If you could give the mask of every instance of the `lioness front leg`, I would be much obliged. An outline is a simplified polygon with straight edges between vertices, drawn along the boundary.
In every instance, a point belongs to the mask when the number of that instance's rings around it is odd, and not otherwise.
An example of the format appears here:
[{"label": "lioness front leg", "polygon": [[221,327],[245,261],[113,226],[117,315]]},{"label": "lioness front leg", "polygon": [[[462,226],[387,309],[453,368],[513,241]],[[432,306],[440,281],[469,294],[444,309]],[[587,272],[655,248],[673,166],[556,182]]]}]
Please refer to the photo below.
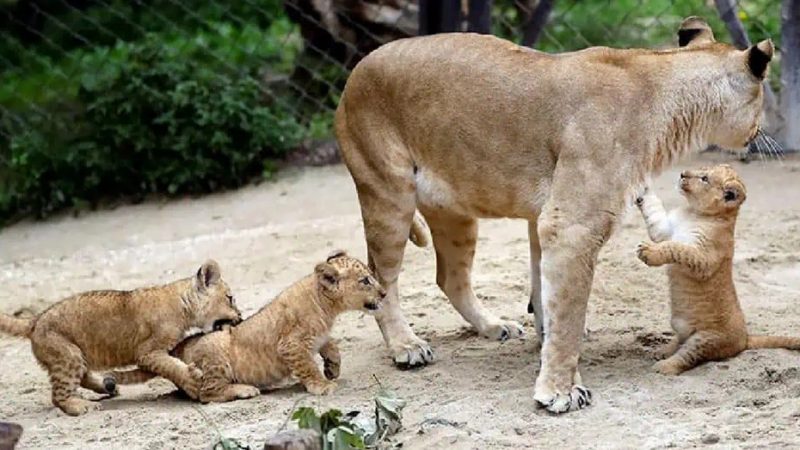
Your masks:
[{"label": "lioness front leg", "polygon": [[[541,369],[536,381],[534,399],[551,412],[560,413],[580,409],[590,404],[592,399],[590,391],[582,386],[578,367],[580,342],[585,326],[586,309],[598,253],[610,234],[619,212],[625,204],[612,198],[608,200],[600,195],[614,195],[611,190],[600,191],[575,187],[573,178],[554,185],[554,190],[539,219],[538,232],[542,250],[541,270],[542,296],[545,340],[541,352]],[[596,196],[590,197],[587,192],[594,192]],[[574,192],[582,192],[578,197]]]},{"label": "lioness front leg", "polygon": [[202,371],[193,366],[189,366],[179,359],[173,357],[164,350],[156,350],[141,354],[137,359],[137,365],[144,371],[152,373],[167,379],[172,382],[179,388],[185,392],[190,398],[197,400],[199,396],[200,385],[202,376]]},{"label": "lioness front leg", "polygon": [[332,380],[339,378],[340,372],[341,358],[340,353],[336,344],[333,340],[329,340],[320,348],[319,353],[323,360],[324,374],[327,379]]},{"label": "lioness front leg", "polygon": [[313,339],[303,336],[290,335],[281,339],[278,345],[278,352],[282,360],[290,370],[293,376],[299,380],[305,387],[308,392],[317,395],[326,395],[332,393],[336,387],[336,383],[325,378],[318,368],[314,361],[312,351]]}]

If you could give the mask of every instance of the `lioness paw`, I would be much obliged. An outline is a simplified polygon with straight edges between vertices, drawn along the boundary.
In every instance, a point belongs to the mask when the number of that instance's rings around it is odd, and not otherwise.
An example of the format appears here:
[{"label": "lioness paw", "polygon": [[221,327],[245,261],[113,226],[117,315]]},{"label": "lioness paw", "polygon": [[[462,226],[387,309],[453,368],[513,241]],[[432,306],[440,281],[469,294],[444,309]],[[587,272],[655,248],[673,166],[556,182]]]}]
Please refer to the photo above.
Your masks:
[{"label": "lioness paw", "polygon": [[329,381],[325,381],[313,382],[308,384],[305,386],[307,391],[315,395],[328,395],[334,392],[337,386],[335,382]]},{"label": "lioness paw", "polygon": [[574,385],[568,393],[555,392],[545,393],[535,393],[534,398],[540,406],[555,414],[559,414],[582,409],[588,406],[592,403],[592,395],[589,389],[581,385]]},{"label": "lioness paw", "polygon": [[482,335],[491,339],[495,339],[501,341],[505,341],[511,338],[516,338],[524,336],[524,330],[521,325],[513,321],[499,321],[499,322],[491,325],[480,331]]},{"label": "lioness paw", "polygon": [[407,342],[393,344],[391,347],[394,362],[400,369],[408,369],[423,366],[433,362],[435,360],[435,356],[429,344],[425,341],[415,337]]}]

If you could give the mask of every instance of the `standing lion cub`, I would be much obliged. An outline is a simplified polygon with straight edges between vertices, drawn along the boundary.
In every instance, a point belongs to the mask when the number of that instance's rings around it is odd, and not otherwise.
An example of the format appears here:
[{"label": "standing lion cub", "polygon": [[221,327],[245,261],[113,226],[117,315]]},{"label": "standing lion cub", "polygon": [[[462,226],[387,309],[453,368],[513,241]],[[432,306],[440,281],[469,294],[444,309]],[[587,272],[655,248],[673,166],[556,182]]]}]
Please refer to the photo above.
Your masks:
[{"label": "standing lion cub", "polygon": [[735,171],[729,165],[719,165],[714,167],[682,172],[680,176],[680,189],[687,201],[686,205],[667,214],[657,196],[647,190],[637,201],[645,220],[652,243],[642,242],[637,249],[637,256],[648,266],[668,265],[671,300],[671,324],[677,337],[664,348],[664,359],[655,364],[654,369],[662,374],[677,375],[706,361],[732,357],[747,349],[766,348],[800,349],[800,338],[749,335],[736,293],[732,276],[732,265],[734,249],[734,229],[739,208],[746,196],[745,186]]},{"label": "standing lion cub", "polygon": [[196,276],[176,281],[166,285],[126,291],[95,291],[78,294],[58,302],[33,319],[22,319],[0,314],[0,331],[17,336],[29,338],[36,358],[50,375],[53,404],[69,415],[80,415],[99,407],[99,403],[91,402],[80,397],[77,391],[78,386],[103,394],[116,395],[116,386],[112,379],[105,378],[92,371],[134,365],[170,380],[194,398],[198,396],[200,372],[168,354],[192,328],[201,328],[207,331],[224,322],[239,322],[241,318],[228,286],[222,279],[220,269],[216,262],[208,261],[197,271]]},{"label": "standing lion cub", "polygon": [[[276,299],[240,324],[221,331],[189,338],[175,349],[174,354],[186,363],[195,365],[204,372],[198,398],[203,402],[222,402],[259,396],[260,389],[280,387],[293,377],[300,381],[310,393],[321,395],[330,393],[335,389],[340,367],[340,355],[336,344],[330,339],[329,334],[337,315],[349,310],[377,311],[386,295],[385,291],[363,263],[338,250],[316,266],[315,271],[283,291]],[[119,383],[140,382],[153,376],[138,370],[110,374]],[[324,359],[324,377],[313,359],[317,353]]]}]

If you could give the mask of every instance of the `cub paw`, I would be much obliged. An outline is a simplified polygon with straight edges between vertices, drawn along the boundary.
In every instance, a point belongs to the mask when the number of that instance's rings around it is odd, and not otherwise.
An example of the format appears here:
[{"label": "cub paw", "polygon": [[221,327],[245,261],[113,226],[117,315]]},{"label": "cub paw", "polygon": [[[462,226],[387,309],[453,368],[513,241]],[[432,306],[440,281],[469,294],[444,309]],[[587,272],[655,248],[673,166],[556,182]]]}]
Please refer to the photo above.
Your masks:
[{"label": "cub paw", "polygon": [[663,265],[663,261],[660,260],[658,251],[655,243],[649,242],[642,242],[637,245],[636,251],[637,257],[648,266],[658,266]]},{"label": "cub paw", "polygon": [[340,374],[340,363],[335,361],[326,359],[323,361],[324,365],[324,373],[325,377],[329,380],[334,380],[338,378]]},{"label": "cub paw", "polygon": [[655,363],[652,367],[654,371],[663,375],[672,376],[676,376],[682,374],[683,370],[668,360],[662,360]]},{"label": "cub paw", "polygon": [[256,397],[260,395],[260,391],[257,387],[253,386],[246,385],[242,385],[236,387],[234,394],[235,394],[235,398],[240,399],[246,399]]},{"label": "cub paw", "polygon": [[334,392],[337,386],[335,382],[329,381],[322,381],[310,383],[306,385],[306,390],[310,393],[317,395],[328,395]]},{"label": "cub paw", "polygon": [[648,194],[650,189],[648,185],[643,185],[639,190],[636,195],[635,202],[636,205],[641,208],[643,206],[644,202],[644,197]]},{"label": "cub paw", "polygon": [[99,410],[101,406],[99,402],[93,402],[80,398],[72,397],[63,402],[58,405],[62,411],[71,416],[79,416],[85,414],[90,411]]},{"label": "cub paw", "polygon": [[202,384],[203,372],[193,364],[190,364],[187,369],[188,371],[188,377],[180,387],[191,399],[198,400],[200,396],[200,392]]},{"label": "cub paw", "polygon": [[106,375],[103,379],[103,387],[106,393],[111,397],[115,397],[119,395],[119,393],[116,380],[113,375]]}]

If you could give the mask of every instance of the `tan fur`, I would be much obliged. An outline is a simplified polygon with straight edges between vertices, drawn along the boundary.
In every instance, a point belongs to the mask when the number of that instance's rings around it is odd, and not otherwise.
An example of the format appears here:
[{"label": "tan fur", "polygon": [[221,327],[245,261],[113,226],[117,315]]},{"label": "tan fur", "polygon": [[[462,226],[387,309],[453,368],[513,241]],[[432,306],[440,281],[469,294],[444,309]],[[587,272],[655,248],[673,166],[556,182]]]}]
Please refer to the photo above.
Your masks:
[{"label": "tan fur", "polygon": [[734,229],[739,208],[746,197],[745,186],[734,170],[727,165],[682,172],[679,186],[688,204],[667,214],[658,198],[650,191],[636,201],[644,216],[652,242],[643,242],[637,249],[637,257],[650,266],[668,265],[671,300],[671,323],[677,337],[662,352],[665,359],[656,363],[654,367],[659,373],[677,375],[706,361],[725,359],[736,355],[746,349],[780,347],[800,350],[800,338],[763,336],[749,336],[733,282]]},{"label": "tan fur", "polygon": [[[281,387],[293,378],[299,380],[310,393],[322,395],[331,393],[337,385],[332,380],[339,377],[340,355],[336,344],[328,337],[336,317],[343,312],[351,310],[373,310],[379,308],[386,293],[364,264],[340,250],[315,267],[315,271],[286,289],[274,300],[261,310],[237,326],[218,332],[191,338],[177,348],[175,354],[188,364],[194,364],[204,372],[199,398],[204,402],[221,402],[257,396],[261,389]],[[127,379],[140,380],[148,375],[138,372],[117,372],[112,375],[121,383]],[[324,374],[320,372],[314,360],[316,354],[321,355],[324,363]]]},{"label": "tan fur", "polygon": [[[433,361],[429,345],[415,335],[400,310],[397,284],[406,243],[418,209],[431,229],[437,261],[437,282],[458,312],[483,335],[504,340],[522,334],[519,324],[493,316],[481,304],[472,290],[471,272],[477,236],[477,217],[517,217],[529,221],[532,286],[530,303],[536,314],[538,335],[543,342],[541,371],[537,379],[534,398],[554,413],[580,408],[589,403],[589,392],[579,386],[579,347],[596,258],[638,185],[677,158],[712,143],[731,148],[743,148],[757,131],[762,102],[761,74],[755,75],[748,66],[748,52],[714,41],[709,28],[701,40],[686,47],[659,51],[597,47],[558,55],[544,54],[492,36],[458,33],[411,38],[388,43],[363,59],[351,73],[336,113],[335,129],[343,158],[355,182],[364,223],[370,265],[389,294],[384,308],[376,317],[397,365],[418,366]],[[696,27],[699,18],[686,23]]]},{"label": "tan fur", "polygon": [[242,320],[227,284],[222,280],[219,267],[215,261],[207,261],[194,276],[161,286],[125,291],[96,291],[77,294],[53,305],[36,318],[27,320],[0,315],[0,331],[30,339],[34,356],[50,376],[53,404],[69,415],[78,415],[99,407],[99,403],[91,402],[81,398],[77,392],[78,386],[103,394],[116,395],[116,386],[94,371],[133,365],[169,379],[195,399],[199,394],[199,381],[202,373],[168,354],[185,336],[190,329],[199,328],[210,331],[216,322]]}]

